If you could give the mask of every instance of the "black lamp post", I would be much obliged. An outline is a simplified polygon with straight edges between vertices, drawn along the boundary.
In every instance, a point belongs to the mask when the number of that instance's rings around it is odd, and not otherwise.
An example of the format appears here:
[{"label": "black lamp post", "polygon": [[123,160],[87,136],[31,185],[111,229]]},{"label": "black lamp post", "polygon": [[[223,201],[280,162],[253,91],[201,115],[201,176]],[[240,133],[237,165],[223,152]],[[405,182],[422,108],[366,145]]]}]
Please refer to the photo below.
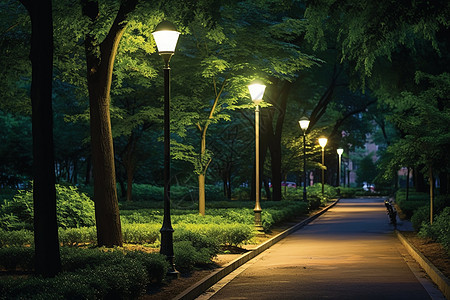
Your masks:
[{"label": "black lamp post", "polygon": [[260,193],[259,154],[259,125],[260,109],[259,105],[262,101],[264,93],[266,86],[256,81],[248,86],[251,97],[255,105],[255,199],[255,206],[254,210],[255,218],[255,229],[260,232],[264,231],[262,224],[261,214],[262,210],[260,204]]},{"label": "black lamp post", "polygon": [[173,240],[173,230],[171,222],[170,205],[170,119],[169,115],[170,111],[170,72],[169,61],[174,53],[178,38],[180,33],[176,31],[175,25],[168,21],[162,21],[156,28],[153,35],[158,51],[164,62],[164,136],[164,211],[163,224],[161,230],[161,242],[160,253],[165,255],[170,265],[168,274],[178,278],[180,273],[175,269],[174,261]]},{"label": "black lamp post", "polygon": [[303,172],[304,177],[303,192],[303,201],[306,202],[307,200],[307,193],[306,189],[307,181],[306,162],[306,132],[309,126],[310,120],[305,116],[301,118],[299,122],[300,126],[303,131],[303,164],[304,168]]}]

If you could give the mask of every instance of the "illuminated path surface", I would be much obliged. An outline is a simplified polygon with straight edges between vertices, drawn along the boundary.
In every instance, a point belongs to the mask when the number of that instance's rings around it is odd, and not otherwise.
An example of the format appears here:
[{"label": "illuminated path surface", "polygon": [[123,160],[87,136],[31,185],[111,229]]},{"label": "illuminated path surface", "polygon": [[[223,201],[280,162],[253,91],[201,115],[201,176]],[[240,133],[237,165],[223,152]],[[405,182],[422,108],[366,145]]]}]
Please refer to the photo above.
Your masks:
[{"label": "illuminated path surface", "polygon": [[431,299],[430,294],[436,299],[441,299],[433,286],[426,279],[417,279],[416,274],[420,278],[424,273],[419,270],[413,273],[416,265],[406,253],[405,249],[394,235],[392,226],[389,224],[383,199],[344,199],[323,215],[303,228],[293,233],[238,269],[211,288],[209,292],[197,299],[361,299]]}]

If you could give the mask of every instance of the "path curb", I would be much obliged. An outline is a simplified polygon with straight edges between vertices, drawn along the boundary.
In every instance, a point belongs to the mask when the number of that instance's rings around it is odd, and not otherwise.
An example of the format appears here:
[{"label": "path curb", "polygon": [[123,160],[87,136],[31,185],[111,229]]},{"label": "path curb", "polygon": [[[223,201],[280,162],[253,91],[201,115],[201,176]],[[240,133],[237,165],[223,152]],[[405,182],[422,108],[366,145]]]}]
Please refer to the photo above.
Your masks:
[{"label": "path curb", "polygon": [[408,251],[409,253],[419,264],[426,272],[428,275],[439,288],[444,295],[446,299],[450,299],[450,280],[439,270],[435,266],[415,247],[397,230],[394,230],[398,238]]},{"label": "path curb", "polygon": [[244,254],[195,284],[175,297],[174,300],[191,300],[196,298],[217,282],[242,265],[263,252],[290,234],[296,231],[311,222],[324,213],[329,209],[338,203],[339,199],[338,199],[314,215],[284,231],[263,243],[257,247]]}]

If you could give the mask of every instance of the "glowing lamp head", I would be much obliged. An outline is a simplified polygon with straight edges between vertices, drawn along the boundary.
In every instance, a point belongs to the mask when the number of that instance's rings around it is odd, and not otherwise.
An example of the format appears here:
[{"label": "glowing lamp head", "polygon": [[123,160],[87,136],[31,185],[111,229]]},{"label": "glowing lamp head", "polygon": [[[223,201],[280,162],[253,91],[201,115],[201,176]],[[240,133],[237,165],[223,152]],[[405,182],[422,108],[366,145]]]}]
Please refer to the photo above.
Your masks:
[{"label": "glowing lamp head", "polygon": [[326,146],[327,142],[327,138],[323,137],[322,137],[318,139],[319,145],[323,148]]},{"label": "glowing lamp head", "polygon": [[256,82],[251,83],[248,87],[251,97],[252,101],[256,104],[254,105],[259,105],[260,103],[263,99],[264,92],[266,87],[264,84],[254,81]]},{"label": "glowing lamp head", "polygon": [[163,21],[158,24],[153,33],[152,32],[159,54],[172,54],[175,52],[175,48],[180,34],[172,23],[168,21]]},{"label": "glowing lamp head", "polygon": [[304,133],[308,129],[310,121],[307,117],[303,116],[305,117],[303,117],[299,120],[299,124]]},{"label": "glowing lamp head", "polygon": [[337,150],[337,154],[340,156],[343,154],[344,150],[345,149],[339,148]]}]

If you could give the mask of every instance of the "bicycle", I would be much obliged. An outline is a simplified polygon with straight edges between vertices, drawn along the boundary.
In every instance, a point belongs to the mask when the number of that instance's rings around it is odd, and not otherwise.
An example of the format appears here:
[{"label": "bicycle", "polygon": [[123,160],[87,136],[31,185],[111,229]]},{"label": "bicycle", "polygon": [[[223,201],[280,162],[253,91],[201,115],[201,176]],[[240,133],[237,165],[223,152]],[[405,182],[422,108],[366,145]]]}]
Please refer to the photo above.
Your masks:
[{"label": "bicycle", "polygon": [[389,217],[390,221],[390,224],[393,224],[395,229],[397,226],[397,212],[391,200],[385,200],[385,205],[387,209],[387,213]]}]

